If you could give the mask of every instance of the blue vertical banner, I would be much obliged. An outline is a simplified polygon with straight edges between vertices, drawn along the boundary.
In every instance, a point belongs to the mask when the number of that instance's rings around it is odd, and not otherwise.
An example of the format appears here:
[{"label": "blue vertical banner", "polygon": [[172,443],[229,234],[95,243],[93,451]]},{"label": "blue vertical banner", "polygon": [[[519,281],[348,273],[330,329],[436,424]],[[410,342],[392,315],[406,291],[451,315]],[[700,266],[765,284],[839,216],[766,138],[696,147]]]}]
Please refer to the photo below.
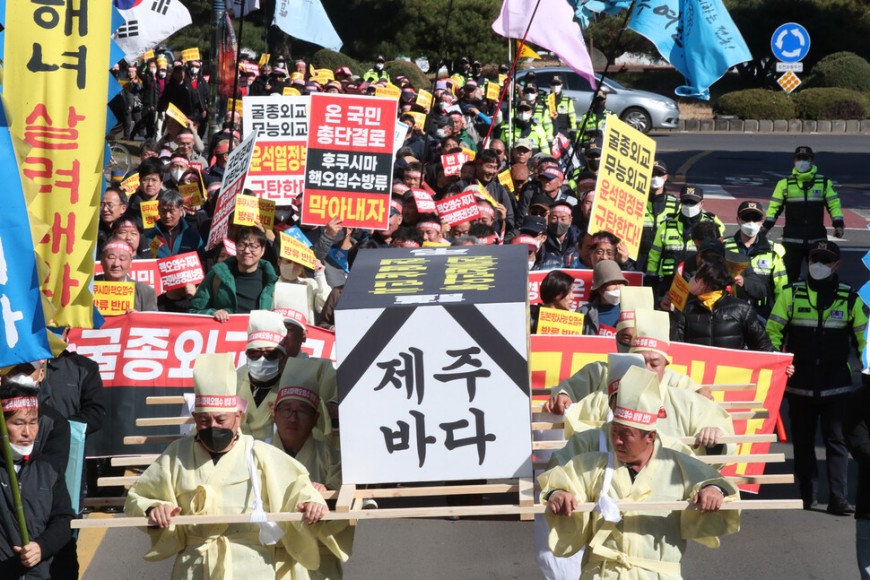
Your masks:
[{"label": "blue vertical banner", "polygon": [[[861,358],[864,370],[870,369],[870,352],[867,350],[870,349],[870,323],[865,331],[865,348]],[[865,304],[870,305],[870,281],[867,281],[858,292]],[[863,264],[870,270],[870,252],[869,250],[862,260]],[[870,223],[869,221],[866,228],[870,229]]]},{"label": "blue vertical banner", "polygon": [[709,87],[725,74],[732,66],[751,60],[752,56],[740,32],[734,23],[721,0],[637,0],[628,27],[649,39],[656,47],[662,56],[686,77],[686,85],[676,88],[675,93],[680,96],[709,100]]},{"label": "blue vertical banner", "polygon": [[4,183],[4,199],[3,217],[0,221],[0,323],[0,367],[42,359],[51,358],[46,331],[45,319],[40,296],[40,285],[25,198],[18,167],[3,103],[0,107],[0,183]]}]

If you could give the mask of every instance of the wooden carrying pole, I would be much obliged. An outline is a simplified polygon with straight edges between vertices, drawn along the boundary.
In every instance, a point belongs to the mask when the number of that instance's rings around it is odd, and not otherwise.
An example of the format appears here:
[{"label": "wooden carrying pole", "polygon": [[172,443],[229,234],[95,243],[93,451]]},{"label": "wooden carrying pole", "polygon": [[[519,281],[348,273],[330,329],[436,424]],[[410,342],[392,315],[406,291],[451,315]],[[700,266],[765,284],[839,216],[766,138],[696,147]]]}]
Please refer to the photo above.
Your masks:
[{"label": "wooden carrying pole", "polygon": [[[522,506],[513,504],[493,506],[454,506],[419,508],[402,508],[345,512],[329,512],[322,518],[324,520],[421,518],[429,517],[518,515],[544,513],[546,505]],[[144,517],[120,517],[108,519],[94,519],[72,520],[71,525],[73,529],[148,527],[148,519]],[[723,503],[721,510],[747,510],[802,509],[802,502],[798,500],[740,500]],[[202,525],[251,523],[251,514],[234,514],[228,515],[179,516],[172,519],[173,525]],[[621,512],[634,511],[679,511],[695,509],[694,505],[688,501],[664,501],[660,502],[617,502]],[[266,521],[277,522],[302,521],[303,513],[266,513]],[[593,503],[581,503],[574,510],[580,512],[592,512],[597,504]]]}]

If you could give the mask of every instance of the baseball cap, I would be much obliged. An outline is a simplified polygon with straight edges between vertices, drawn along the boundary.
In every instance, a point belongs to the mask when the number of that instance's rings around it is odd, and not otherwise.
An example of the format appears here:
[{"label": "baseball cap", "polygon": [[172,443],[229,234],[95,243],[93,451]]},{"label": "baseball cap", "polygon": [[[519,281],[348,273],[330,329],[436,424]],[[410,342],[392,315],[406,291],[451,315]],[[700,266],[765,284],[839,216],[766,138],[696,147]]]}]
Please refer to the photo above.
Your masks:
[{"label": "baseball cap", "polygon": [[680,201],[683,202],[688,201],[701,202],[704,196],[703,193],[703,189],[699,187],[689,186],[682,186],[680,194]]},{"label": "baseball cap", "polygon": [[811,159],[814,158],[814,153],[812,149],[808,146],[800,146],[795,149],[794,157],[807,157]]},{"label": "baseball cap", "polygon": [[564,172],[559,169],[555,166],[549,166],[541,173],[542,177],[549,179],[564,179]]},{"label": "baseball cap", "polygon": [[524,217],[519,229],[522,233],[538,235],[546,230],[547,226],[545,218],[538,216],[529,215]]},{"label": "baseball cap", "polygon": [[754,221],[764,218],[764,209],[761,203],[753,201],[744,201],[739,206],[737,212],[738,217],[742,219],[748,220],[752,218],[758,218]]},{"label": "baseball cap", "polygon": [[514,149],[524,148],[530,151],[534,149],[534,146],[531,140],[527,139],[520,139],[515,142]]},{"label": "baseball cap", "polygon": [[832,261],[836,261],[840,259],[840,248],[836,243],[828,241],[819,241],[812,245],[809,251],[809,257],[811,258],[815,256],[821,258],[826,258]]}]

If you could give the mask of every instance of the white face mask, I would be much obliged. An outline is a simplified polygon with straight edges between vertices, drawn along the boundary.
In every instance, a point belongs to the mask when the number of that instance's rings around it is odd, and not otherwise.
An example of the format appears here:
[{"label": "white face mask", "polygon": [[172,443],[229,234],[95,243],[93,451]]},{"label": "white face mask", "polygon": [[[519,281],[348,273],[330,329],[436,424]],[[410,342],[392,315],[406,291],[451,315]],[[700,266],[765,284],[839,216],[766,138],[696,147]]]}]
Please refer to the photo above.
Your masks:
[{"label": "white face mask", "polygon": [[148,69],[151,74],[156,74],[157,70],[156,66]]},{"label": "white face mask", "polygon": [[810,170],[812,165],[810,161],[804,160],[797,160],[794,165],[797,172],[801,173],[805,173]]},{"label": "white face mask", "polygon": [[6,384],[16,385],[24,387],[34,388],[38,388],[38,385],[34,379],[30,374],[19,373],[14,375],[13,375],[6,378]]},{"label": "white face mask", "polygon": [[448,134],[447,130],[443,128],[440,128],[436,130],[436,136],[438,139],[442,139],[448,136]]},{"label": "white face mask", "polygon": [[17,461],[23,459],[24,457],[28,457],[32,454],[34,445],[33,442],[25,446],[10,443],[11,450],[12,452],[13,460]]},{"label": "white face mask", "polygon": [[534,94],[530,94],[526,95],[525,99],[527,103],[533,104],[535,103],[537,96],[537,94],[532,93]]},{"label": "white face mask", "polygon": [[701,208],[699,204],[692,205],[681,205],[681,213],[688,218],[692,218],[700,214]]},{"label": "white face mask", "polygon": [[529,112],[521,112],[523,113],[519,113],[518,118],[523,121],[529,121],[531,118],[531,113]]},{"label": "white face mask", "polygon": [[248,371],[250,376],[254,379],[260,381],[267,381],[272,379],[278,375],[280,371],[280,360],[269,360],[262,355],[258,360],[248,360]]},{"label": "white face mask", "polygon": [[534,268],[536,261],[535,259],[530,259],[529,258],[528,263],[529,270],[531,270]]},{"label": "white face mask", "polygon": [[823,280],[828,278],[832,275],[833,269],[829,266],[821,263],[815,262],[817,263],[810,263],[808,269],[810,277],[815,280]]},{"label": "white face mask", "polygon": [[184,173],[184,170],[172,170],[170,174],[173,179],[177,182],[179,182]]},{"label": "white face mask", "polygon": [[621,299],[621,290],[607,290],[602,293],[602,299],[607,303],[614,306],[619,304]]},{"label": "white face mask", "polygon": [[560,85],[554,85],[552,88],[553,93],[557,95],[561,94],[562,90],[562,86]]},{"label": "white face mask", "polygon": [[192,75],[196,75],[199,73],[200,69],[199,67],[191,67],[190,72]]},{"label": "white face mask", "polygon": [[298,277],[298,268],[296,264],[291,263],[289,264],[279,264],[279,268],[280,272],[282,278],[288,280],[296,280]]},{"label": "white face mask", "polygon": [[383,63],[376,63],[375,66],[375,70],[380,71],[383,69],[384,65]]},{"label": "white face mask", "polygon": [[747,222],[740,225],[740,229],[742,233],[751,238],[755,237],[760,231],[762,225],[761,222]]},{"label": "white face mask", "polygon": [[161,71],[158,73],[158,77],[162,79],[165,78],[166,78],[167,74],[166,71]]},{"label": "white face mask", "polygon": [[653,176],[651,179],[651,189],[656,190],[661,189],[665,183],[665,178],[662,176]]}]

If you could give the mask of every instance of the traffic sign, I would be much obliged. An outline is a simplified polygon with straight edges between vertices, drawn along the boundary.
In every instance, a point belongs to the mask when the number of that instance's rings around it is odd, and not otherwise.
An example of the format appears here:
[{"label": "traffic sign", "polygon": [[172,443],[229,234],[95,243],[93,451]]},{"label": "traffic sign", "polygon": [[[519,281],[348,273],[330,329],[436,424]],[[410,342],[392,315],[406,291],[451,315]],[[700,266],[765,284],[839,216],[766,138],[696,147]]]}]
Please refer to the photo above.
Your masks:
[{"label": "traffic sign", "polygon": [[799,73],[803,72],[803,63],[796,63],[776,62],[776,72],[792,72]]},{"label": "traffic sign", "polygon": [[792,72],[787,72],[777,79],[777,83],[781,86],[784,91],[789,94],[797,88],[801,83],[800,79]]},{"label": "traffic sign", "polygon": [[795,23],[787,23],[778,27],[773,34],[771,38],[771,49],[775,57],[780,61],[790,63],[798,62],[805,58],[810,49],[810,36],[807,30],[802,25]]}]

